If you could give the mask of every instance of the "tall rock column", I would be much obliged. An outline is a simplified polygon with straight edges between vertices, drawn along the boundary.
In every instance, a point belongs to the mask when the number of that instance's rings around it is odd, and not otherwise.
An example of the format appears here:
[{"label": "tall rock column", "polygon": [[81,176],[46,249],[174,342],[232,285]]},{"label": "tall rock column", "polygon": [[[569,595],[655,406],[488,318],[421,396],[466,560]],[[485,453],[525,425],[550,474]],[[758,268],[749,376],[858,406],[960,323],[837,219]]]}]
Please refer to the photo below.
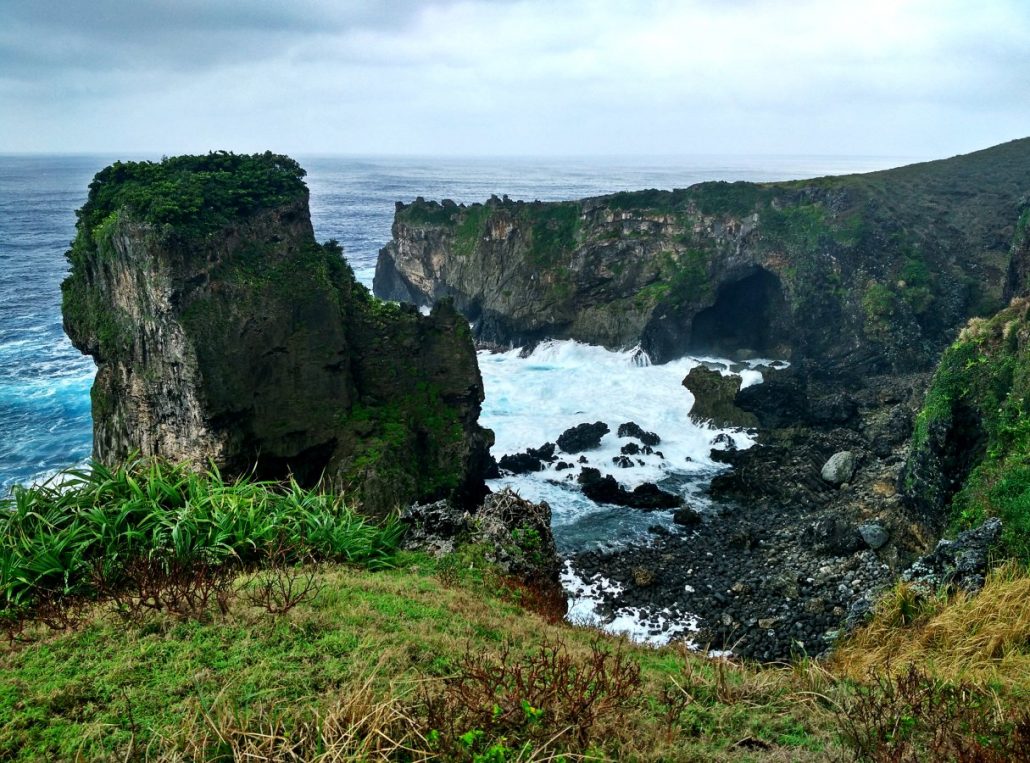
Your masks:
[{"label": "tall rock column", "polygon": [[73,270],[63,285],[65,328],[76,347],[95,358],[99,369],[93,389],[94,457],[109,464],[136,452],[204,465],[209,459],[231,474],[255,471],[259,476],[279,479],[291,474],[306,485],[325,478],[374,515],[413,501],[448,497],[473,502],[485,493],[483,478],[493,434],[477,425],[483,390],[467,323],[445,303],[426,318],[414,310],[378,302],[357,282],[334,241],[320,246],[313,236],[303,169],[289,158],[270,154],[247,156],[219,153],[166,159],[160,163],[117,163],[97,174],[79,218],[76,238],[68,255]]}]

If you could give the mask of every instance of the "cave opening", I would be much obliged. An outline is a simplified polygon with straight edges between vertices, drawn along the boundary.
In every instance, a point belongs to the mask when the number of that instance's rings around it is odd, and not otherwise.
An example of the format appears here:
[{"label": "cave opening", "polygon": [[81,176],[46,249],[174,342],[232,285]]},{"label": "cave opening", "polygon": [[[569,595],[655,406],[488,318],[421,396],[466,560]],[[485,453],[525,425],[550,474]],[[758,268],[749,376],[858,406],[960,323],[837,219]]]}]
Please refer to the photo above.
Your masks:
[{"label": "cave opening", "polygon": [[779,278],[767,270],[758,267],[754,272],[738,280],[720,285],[714,305],[697,313],[692,323],[691,348],[693,352],[723,356],[737,356],[748,352],[767,357],[789,357],[790,339],[788,325],[788,310]]}]

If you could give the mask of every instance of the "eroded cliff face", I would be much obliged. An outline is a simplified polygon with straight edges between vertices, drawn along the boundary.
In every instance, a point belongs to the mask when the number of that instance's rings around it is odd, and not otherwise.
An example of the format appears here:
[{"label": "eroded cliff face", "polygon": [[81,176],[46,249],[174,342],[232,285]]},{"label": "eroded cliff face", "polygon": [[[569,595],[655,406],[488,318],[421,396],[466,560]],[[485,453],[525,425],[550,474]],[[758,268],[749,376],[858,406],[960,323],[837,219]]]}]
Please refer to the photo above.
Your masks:
[{"label": "eroded cliff face", "polygon": [[526,344],[545,338],[573,338],[614,348],[640,344],[658,361],[688,352],[745,353],[816,360],[820,369],[845,373],[894,372],[928,368],[955,328],[971,315],[991,313],[1003,304],[1012,234],[1021,196],[1030,188],[1030,138],[969,155],[870,174],[771,184],[707,183],[672,192],[644,191],[562,203],[526,203],[494,198],[482,206],[420,201],[397,205],[392,241],[380,252],[374,291],[381,297],[428,305],[447,295],[472,322],[477,339],[505,344]]},{"label": "eroded cliff face", "polygon": [[[99,174],[80,216],[78,236],[69,255],[73,271],[63,286],[65,327],[75,346],[94,357],[99,368],[93,389],[94,457],[109,464],[136,452],[204,465],[210,459],[232,475],[254,469],[259,477],[282,478],[289,474],[309,485],[324,477],[375,514],[415,501],[451,497],[473,503],[485,493],[483,478],[493,434],[477,425],[483,390],[467,322],[446,302],[437,305],[429,316],[420,316],[414,308],[382,304],[357,283],[336,245],[315,243],[301,169],[284,157],[215,155],[168,160],[167,172],[120,164]],[[187,221],[167,220],[159,181],[197,188],[200,208]],[[272,194],[245,187],[255,167],[284,186]],[[242,200],[228,210],[217,208],[223,186],[240,192]],[[172,207],[188,195],[176,186]]]}]

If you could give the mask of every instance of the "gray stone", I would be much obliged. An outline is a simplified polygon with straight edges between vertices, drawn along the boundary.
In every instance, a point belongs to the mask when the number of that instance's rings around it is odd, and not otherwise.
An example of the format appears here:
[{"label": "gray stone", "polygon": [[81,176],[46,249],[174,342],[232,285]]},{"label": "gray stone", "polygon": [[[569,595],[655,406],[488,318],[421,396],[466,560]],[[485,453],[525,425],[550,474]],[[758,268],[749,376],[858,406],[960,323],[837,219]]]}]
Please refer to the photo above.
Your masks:
[{"label": "gray stone", "polygon": [[983,587],[988,569],[991,549],[996,544],[1002,529],[1002,521],[995,517],[987,520],[979,527],[962,532],[953,540],[941,539],[931,553],[918,560],[902,574],[901,579],[916,584],[931,593],[943,586],[960,589],[973,593]]},{"label": "gray stone", "polygon": [[859,528],[859,532],[867,545],[874,550],[882,548],[887,542],[890,536],[889,532],[879,523],[872,522],[862,524]]},{"label": "gray stone", "polygon": [[857,460],[855,454],[850,451],[839,451],[829,458],[822,468],[821,473],[822,479],[830,484],[839,485],[849,482],[854,472]]}]

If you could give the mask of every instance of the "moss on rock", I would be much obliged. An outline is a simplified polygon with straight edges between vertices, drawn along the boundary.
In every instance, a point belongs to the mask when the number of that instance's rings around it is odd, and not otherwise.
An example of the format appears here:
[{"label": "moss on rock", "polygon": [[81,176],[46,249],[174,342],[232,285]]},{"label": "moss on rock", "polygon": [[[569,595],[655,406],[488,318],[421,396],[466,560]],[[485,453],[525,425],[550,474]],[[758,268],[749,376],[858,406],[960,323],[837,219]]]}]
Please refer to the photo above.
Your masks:
[{"label": "moss on rock", "polygon": [[357,282],[337,243],[316,244],[311,226],[302,169],[288,158],[274,155],[211,154],[205,157],[178,157],[158,163],[119,163],[99,173],[79,214],[78,234],[68,256],[73,270],[63,286],[65,327],[78,348],[94,356],[100,366],[93,393],[96,458],[113,463],[134,451],[202,464],[211,458],[231,474],[255,469],[261,477],[280,478],[292,473],[304,485],[324,479],[360,499],[368,511],[381,514],[401,504],[444,497],[473,500],[485,490],[482,479],[492,435],[477,425],[483,391],[467,323],[452,309],[441,307],[425,318],[412,308],[382,303]]},{"label": "moss on rock", "polygon": [[1030,561],[1030,301],[1022,297],[989,319],[973,319],[942,358],[915,423],[911,455],[901,479],[909,501],[954,530],[967,529],[994,515],[1004,520],[1003,541],[1006,553]]}]

